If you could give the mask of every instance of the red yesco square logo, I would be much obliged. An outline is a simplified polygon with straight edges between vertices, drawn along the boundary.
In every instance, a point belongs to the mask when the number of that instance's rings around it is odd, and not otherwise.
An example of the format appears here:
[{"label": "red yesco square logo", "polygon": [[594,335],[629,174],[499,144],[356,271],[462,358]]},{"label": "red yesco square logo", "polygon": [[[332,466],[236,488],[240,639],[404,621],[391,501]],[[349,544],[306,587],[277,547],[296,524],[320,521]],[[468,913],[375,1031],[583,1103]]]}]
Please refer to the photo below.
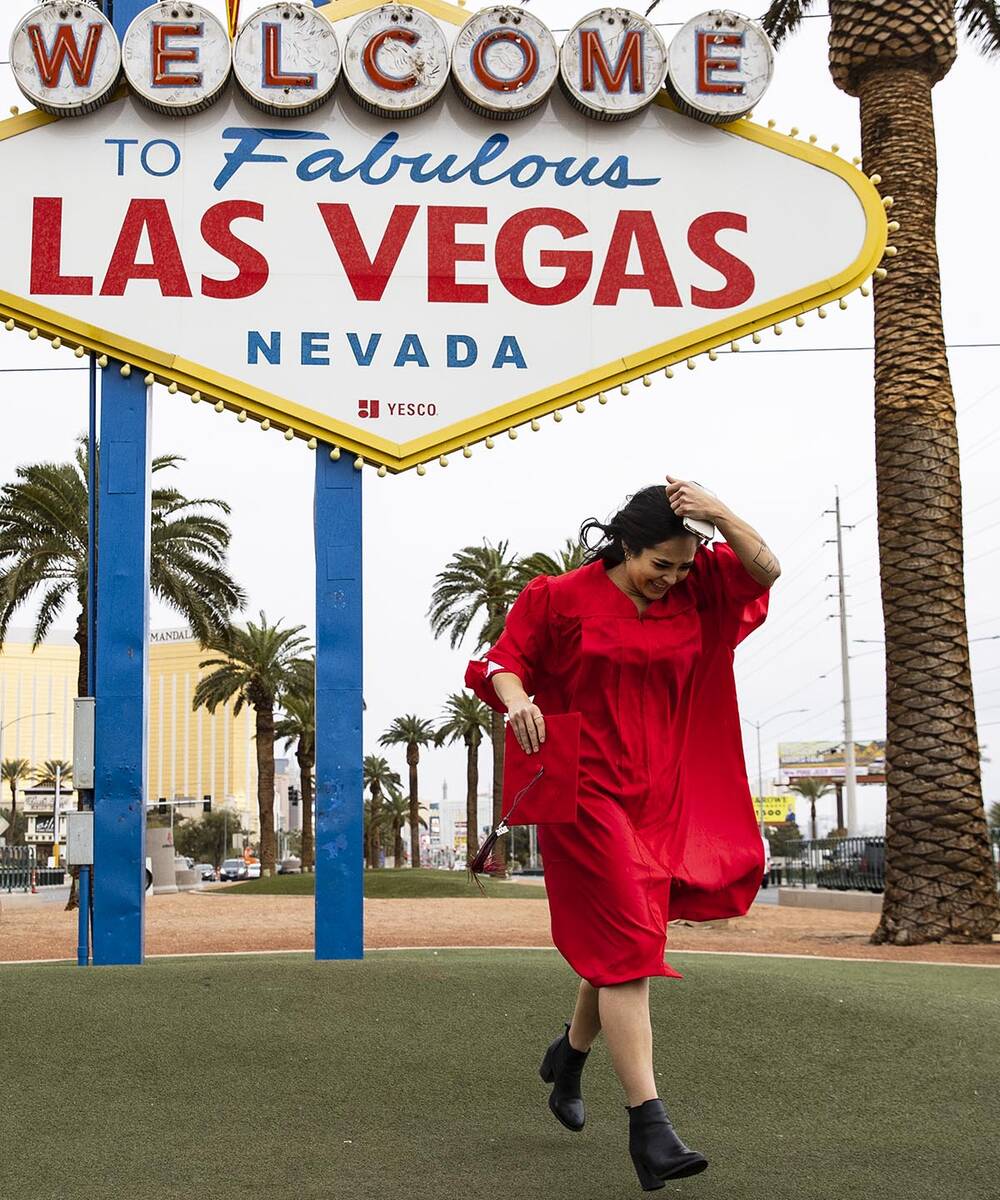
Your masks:
[{"label": "red yesco square logo", "polygon": [[380,400],[358,400],[358,414],[359,418],[378,418],[380,409]]}]

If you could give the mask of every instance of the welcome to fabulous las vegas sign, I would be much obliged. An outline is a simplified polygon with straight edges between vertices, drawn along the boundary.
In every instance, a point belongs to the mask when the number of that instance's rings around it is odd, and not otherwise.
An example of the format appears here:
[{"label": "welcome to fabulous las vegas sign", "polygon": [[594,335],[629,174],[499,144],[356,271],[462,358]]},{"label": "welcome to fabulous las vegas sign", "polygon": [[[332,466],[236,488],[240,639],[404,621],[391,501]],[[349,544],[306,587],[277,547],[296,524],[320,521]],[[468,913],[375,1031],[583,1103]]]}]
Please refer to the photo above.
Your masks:
[{"label": "welcome to fabulous las vegas sign", "polygon": [[580,19],[558,45],[544,24],[524,9],[496,5],[473,14],[436,0],[371,9],[352,0],[316,9],[301,4],[272,4],[245,20],[233,43],[213,14],[192,3],[159,3],[140,13],[120,41],[98,8],[55,1],[30,11],[15,27],[10,53],[16,80],[39,109],[0,123],[0,314],[7,324],[62,345],[119,359],[148,378],[296,437],[324,440],[395,472],[507,432],[700,353],[821,306],[865,283],[886,252],[886,211],[873,182],[835,155],[745,119],[771,78],[771,48],[754,22],[727,11],[702,14],[665,44],[653,25],[626,9],[601,9]]}]

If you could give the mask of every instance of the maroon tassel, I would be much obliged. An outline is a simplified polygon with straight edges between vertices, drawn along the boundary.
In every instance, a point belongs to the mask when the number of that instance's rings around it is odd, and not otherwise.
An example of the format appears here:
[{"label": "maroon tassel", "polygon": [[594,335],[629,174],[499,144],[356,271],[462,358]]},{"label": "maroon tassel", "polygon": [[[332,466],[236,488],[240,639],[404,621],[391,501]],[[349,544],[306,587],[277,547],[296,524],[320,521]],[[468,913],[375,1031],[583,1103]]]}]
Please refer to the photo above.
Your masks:
[{"label": "maroon tassel", "polygon": [[533,779],[518,792],[510,809],[493,831],[487,836],[475,857],[467,865],[467,873],[484,894],[485,889],[479,878],[480,874],[492,875],[501,873],[502,865],[493,858],[492,850],[499,837],[509,832],[508,820],[522,796],[541,779],[544,773],[544,767],[540,767]]}]

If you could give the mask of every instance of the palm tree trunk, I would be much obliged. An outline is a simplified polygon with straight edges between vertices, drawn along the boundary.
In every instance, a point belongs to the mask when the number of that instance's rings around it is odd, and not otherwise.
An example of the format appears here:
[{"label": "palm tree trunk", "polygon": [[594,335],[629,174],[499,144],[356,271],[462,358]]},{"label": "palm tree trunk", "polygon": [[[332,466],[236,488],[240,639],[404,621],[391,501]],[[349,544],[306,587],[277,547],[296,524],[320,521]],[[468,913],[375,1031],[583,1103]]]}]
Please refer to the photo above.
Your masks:
[{"label": "palm tree trunk", "polygon": [[[492,822],[494,827],[499,823],[503,814],[503,778],[505,729],[503,715],[491,709],[491,739],[493,755],[493,791]],[[507,838],[498,838],[493,847],[492,855],[499,868],[494,878],[504,878],[507,874]]]},{"label": "palm tree trunk", "polygon": [[479,848],[478,831],[478,793],[479,775],[478,764],[479,742],[477,738],[471,738],[468,744],[467,773],[467,861],[471,861],[475,856]]},{"label": "palm tree trunk", "polygon": [[79,649],[77,696],[81,697],[89,695],[88,684],[88,664],[89,658],[88,635],[88,627],[86,607],[86,595],[79,597],[81,607],[78,616],[76,632],[74,637]]},{"label": "palm tree trunk", "polygon": [[380,830],[382,799],[381,787],[377,785],[371,790],[372,804],[372,816],[370,846],[370,864],[373,870],[378,868],[381,854],[381,843]]},{"label": "palm tree trunk", "polygon": [[302,806],[301,843],[302,859],[301,864],[303,872],[314,871],[314,842],[312,812],[312,775],[314,764],[314,754],[300,751],[296,755],[300,771],[300,802]]},{"label": "palm tree trunk", "polygon": [[394,836],[394,864],[397,869],[401,867],[403,856],[403,846],[402,829],[401,826],[396,829]]},{"label": "palm tree trunk", "polygon": [[8,844],[12,845],[15,844],[16,833],[17,803],[16,795],[17,779],[10,778],[11,802],[10,838]]},{"label": "palm tree trunk", "polygon": [[965,608],[959,448],[940,304],[940,283],[935,234],[937,174],[930,77],[920,66],[889,66],[872,68],[858,84],[865,170],[882,176],[881,191],[896,198],[892,215],[902,226],[892,239],[898,250],[886,278],[875,285],[875,419],[880,561],[887,664],[887,793],[886,882],[881,921],[871,940],[905,945],[931,941],[988,942],[998,925],[998,905],[983,804]]},{"label": "palm tree trunk", "polygon": [[811,833],[811,837],[814,842],[817,838],[816,809],[816,804],[815,799],[811,799],[810,804]]},{"label": "palm tree trunk", "polygon": [[416,756],[408,752],[409,778],[409,818],[411,845],[411,866],[415,869],[420,868],[419,821],[418,779]]},{"label": "palm tree trunk", "polygon": [[256,748],[258,772],[258,804],[260,824],[261,868],[262,875],[275,876],[275,840],[273,806],[274,802],[274,723],[273,706],[256,708]]}]

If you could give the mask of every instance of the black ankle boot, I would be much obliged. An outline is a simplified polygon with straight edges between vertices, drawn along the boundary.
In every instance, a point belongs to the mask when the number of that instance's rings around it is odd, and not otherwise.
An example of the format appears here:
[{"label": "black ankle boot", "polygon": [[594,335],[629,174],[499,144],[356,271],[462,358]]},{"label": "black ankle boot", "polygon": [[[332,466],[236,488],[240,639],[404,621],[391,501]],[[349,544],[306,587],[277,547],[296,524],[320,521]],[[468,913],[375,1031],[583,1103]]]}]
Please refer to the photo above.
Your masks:
[{"label": "black ankle boot", "polygon": [[625,1106],[629,1114],[629,1151],[643,1190],[654,1190],[665,1186],[664,1181],[696,1174],[706,1169],[709,1163],[704,1156],[686,1146],[675,1132],[661,1098],[655,1097],[637,1106]]},{"label": "black ankle boot", "polygon": [[580,1080],[583,1067],[590,1051],[579,1051],[572,1047],[569,1041],[570,1023],[565,1023],[565,1033],[553,1041],[546,1050],[539,1072],[543,1081],[556,1083],[548,1099],[550,1110],[563,1125],[574,1131],[581,1131],[585,1122],[585,1112],[580,1087]]}]

